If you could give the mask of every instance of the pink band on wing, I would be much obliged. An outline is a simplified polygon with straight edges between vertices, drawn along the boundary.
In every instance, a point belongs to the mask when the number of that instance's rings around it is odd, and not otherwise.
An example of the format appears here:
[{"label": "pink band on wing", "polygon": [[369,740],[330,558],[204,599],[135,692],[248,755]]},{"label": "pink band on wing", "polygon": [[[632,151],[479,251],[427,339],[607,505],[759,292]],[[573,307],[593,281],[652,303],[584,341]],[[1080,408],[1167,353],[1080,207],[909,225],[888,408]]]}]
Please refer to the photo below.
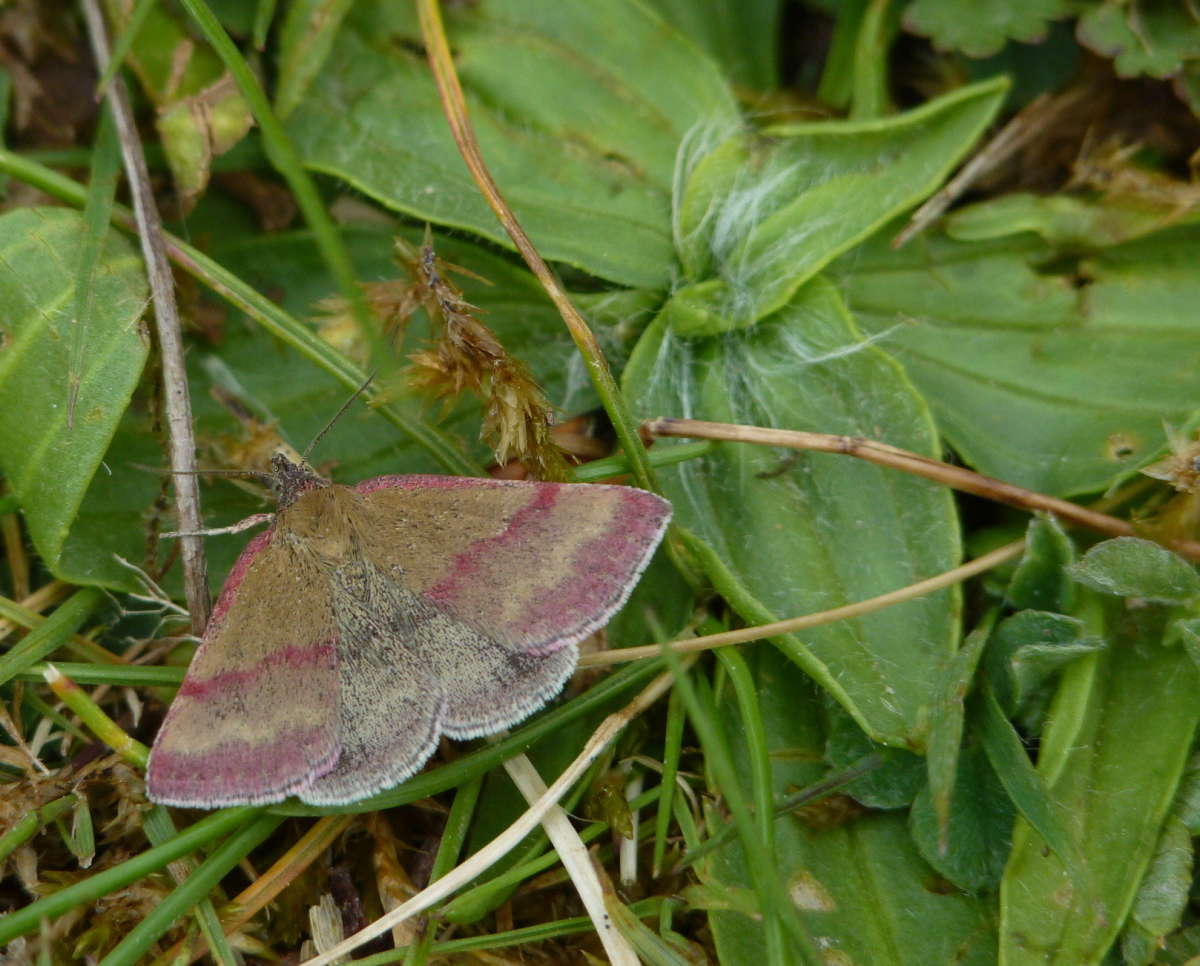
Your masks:
[{"label": "pink band on wing", "polygon": [[327,746],[327,736],[321,727],[291,729],[273,739],[254,742],[228,741],[194,754],[157,750],[152,757],[152,769],[149,777],[155,796],[163,799],[190,802],[213,801],[253,798],[242,791],[246,775],[255,775],[255,787],[261,790],[263,800],[278,800],[334,766],[338,751],[336,747],[319,761],[310,760],[311,749]]},{"label": "pink band on wing", "polygon": [[534,490],[532,499],[512,516],[506,529],[498,535],[478,540],[455,558],[448,576],[426,590],[423,595],[435,602],[444,605],[450,604],[461,595],[463,585],[476,579],[476,574],[483,564],[488,562],[491,555],[508,544],[528,541],[527,526],[531,520],[552,508],[558,499],[559,489],[551,484],[543,484]]},{"label": "pink band on wing", "polygon": [[208,678],[198,680],[192,675],[186,676],[178,695],[203,699],[211,697],[224,698],[236,691],[250,691],[255,683],[272,668],[295,670],[319,669],[332,670],[337,666],[336,648],[332,640],[308,646],[287,645],[271,651],[252,667],[220,672]]},{"label": "pink band on wing", "polygon": [[572,556],[576,566],[562,575],[562,579],[528,607],[518,628],[534,636],[561,622],[563,614],[608,614],[628,597],[633,577],[642,567],[650,549],[657,545],[663,522],[662,502],[651,495],[635,490],[626,498],[631,503],[645,496],[646,513],[629,513],[629,504],[622,505],[614,520],[615,526],[594,539],[578,546]]}]

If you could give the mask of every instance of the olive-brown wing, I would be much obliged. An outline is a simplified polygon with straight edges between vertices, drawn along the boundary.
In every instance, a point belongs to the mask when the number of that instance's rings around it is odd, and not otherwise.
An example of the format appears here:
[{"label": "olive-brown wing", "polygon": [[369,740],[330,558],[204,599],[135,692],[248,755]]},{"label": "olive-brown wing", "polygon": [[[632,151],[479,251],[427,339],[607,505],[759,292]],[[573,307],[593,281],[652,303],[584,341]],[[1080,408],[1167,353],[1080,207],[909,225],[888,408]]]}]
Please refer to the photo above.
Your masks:
[{"label": "olive-brown wing", "polygon": [[431,476],[393,476],[366,481],[355,488],[362,497],[362,549],[367,561],[421,605],[423,632],[414,639],[432,690],[442,693],[441,729],[453,738],[492,733],[525,717],[556,693],[574,668],[576,642],[604,625],[627,598],[661,538],[670,514],[670,504],[651,493],[622,486],[559,484]]},{"label": "olive-brown wing", "polygon": [[157,736],[148,762],[147,789],[150,799],[166,804],[204,808],[279,802],[334,766],[339,754],[337,727],[338,704],[337,639],[329,578],[304,555],[295,553],[282,541],[272,542],[273,530],[254,538],[239,558],[220,595],[207,631]]}]

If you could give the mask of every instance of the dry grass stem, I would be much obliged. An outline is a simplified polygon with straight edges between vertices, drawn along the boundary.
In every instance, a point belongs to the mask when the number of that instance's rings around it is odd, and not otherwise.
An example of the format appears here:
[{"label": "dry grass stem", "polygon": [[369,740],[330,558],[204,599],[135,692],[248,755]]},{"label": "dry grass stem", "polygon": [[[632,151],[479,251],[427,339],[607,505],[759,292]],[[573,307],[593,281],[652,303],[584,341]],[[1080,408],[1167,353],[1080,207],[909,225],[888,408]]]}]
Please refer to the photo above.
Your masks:
[{"label": "dry grass stem", "polygon": [[[543,827],[574,886],[591,920],[610,962],[616,966],[638,966],[639,960],[628,940],[615,928],[605,906],[604,890],[587,848],[564,810],[556,804],[548,810],[542,821]],[[546,786],[527,756],[520,754],[504,762],[510,777],[528,803],[532,806],[546,793]]]},{"label": "dry grass stem", "polygon": [[851,619],[935,592],[978,575],[1017,557],[1025,550],[1025,540],[1019,540],[1003,546],[969,562],[930,578],[890,592],[852,604],[815,613],[716,634],[653,645],[626,648],[581,655],[579,666],[595,666],[616,664],[660,656],[664,648],[679,653],[691,653],[760,640],[838,621]]},{"label": "dry grass stem", "polygon": [[[690,437],[740,442],[849,455],[880,465],[917,475],[956,489],[1024,510],[1049,512],[1067,523],[1088,528],[1110,536],[1135,536],[1139,532],[1133,523],[1056,498],[886,444],[858,437],[774,429],[732,424],[660,417],[646,422],[643,427],[650,435],[664,437]],[[1200,561],[1200,542],[1189,540],[1172,540],[1168,545],[1181,554]]]},{"label": "dry grass stem", "polygon": [[530,808],[502,833],[468,859],[404,904],[326,952],[305,962],[300,966],[323,966],[444,899],[493,865],[514,848],[540,823],[545,815],[586,772],[631,721],[650,707],[673,685],[674,677],[669,672],[658,676],[624,708],[606,718],[595,731],[576,758]]}]

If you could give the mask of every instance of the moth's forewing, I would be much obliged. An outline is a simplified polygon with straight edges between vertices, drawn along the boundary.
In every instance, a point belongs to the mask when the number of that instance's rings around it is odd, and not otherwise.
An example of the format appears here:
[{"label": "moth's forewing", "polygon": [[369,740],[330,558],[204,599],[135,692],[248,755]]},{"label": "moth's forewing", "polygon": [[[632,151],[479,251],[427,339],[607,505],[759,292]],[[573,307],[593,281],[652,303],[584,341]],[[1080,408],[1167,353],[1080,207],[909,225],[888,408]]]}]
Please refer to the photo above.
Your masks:
[{"label": "moth's forewing", "polygon": [[310,562],[273,539],[274,530],[257,535],[246,547],[226,581],[206,633],[154,743],[147,769],[147,795],[163,804],[209,808],[240,804],[262,804],[280,801],[332,767],[339,753],[336,725],[338,698],[336,634],[327,579]]},{"label": "moth's forewing", "polygon": [[627,598],[658,543],[670,516],[670,504],[653,494],[628,487],[539,483],[428,476],[382,477],[359,485],[370,522],[362,548],[369,562],[441,613],[436,631],[431,630],[428,659],[447,696],[442,730],[454,738],[491,733],[522,719],[555,694],[575,667],[574,644],[606,623]]}]

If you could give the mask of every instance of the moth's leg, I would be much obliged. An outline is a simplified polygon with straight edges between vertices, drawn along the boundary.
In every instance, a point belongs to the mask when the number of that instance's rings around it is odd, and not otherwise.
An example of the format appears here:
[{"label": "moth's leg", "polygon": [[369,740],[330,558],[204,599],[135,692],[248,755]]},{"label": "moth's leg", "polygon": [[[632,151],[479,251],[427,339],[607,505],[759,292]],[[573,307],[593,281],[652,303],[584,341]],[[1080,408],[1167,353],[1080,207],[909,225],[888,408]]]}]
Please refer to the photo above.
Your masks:
[{"label": "moth's leg", "polygon": [[194,536],[209,536],[239,533],[255,526],[273,521],[275,515],[271,513],[254,514],[230,526],[194,531],[175,531],[163,533],[162,538],[174,538]]}]

